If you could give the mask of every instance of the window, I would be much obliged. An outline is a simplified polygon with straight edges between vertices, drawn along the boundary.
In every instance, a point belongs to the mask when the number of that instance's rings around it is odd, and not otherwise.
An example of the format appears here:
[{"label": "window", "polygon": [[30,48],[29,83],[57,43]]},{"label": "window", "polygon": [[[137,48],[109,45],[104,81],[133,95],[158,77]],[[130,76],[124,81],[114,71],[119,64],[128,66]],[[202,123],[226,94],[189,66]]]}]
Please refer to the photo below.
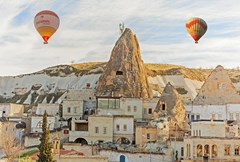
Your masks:
[{"label": "window", "polygon": [[199,136],[201,136],[201,130],[199,130]]},{"label": "window", "polygon": [[128,112],[132,111],[131,110],[131,106],[128,106]]},{"label": "window", "polygon": [[[42,128],[43,121],[40,121],[38,122],[36,127],[38,128]],[[7,128],[6,129],[7,131]]]},{"label": "window", "polygon": [[[187,152],[187,157],[188,157],[192,156],[190,154],[190,144],[187,144],[187,150],[186,148]],[[182,149],[181,150],[182,152]],[[183,151],[184,151],[184,150],[183,149]]]},{"label": "window", "polygon": [[147,139],[150,139],[150,133],[147,133]]},{"label": "window", "polygon": [[214,145],[212,147],[212,157],[217,157],[217,147],[218,146]]},{"label": "window", "polygon": [[160,105],[162,106],[162,110],[165,111],[165,104]]},{"label": "window", "polygon": [[74,107],[74,113],[77,113],[77,107]]},{"label": "window", "polygon": [[120,126],[118,125],[116,125],[116,130],[119,131],[120,130]]},{"label": "window", "polygon": [[123,75],[123,72],[121,71],[116,71],[116,75]]},{"label": "window", "polygon": [[202,157],[202,153],[203,153],[202,149],[202,145],[198,144],[200,145],[197,145],[197,157]]},{"label": "window", "polygon": [[239,113],[236,113],[236,120],[240,121],[239,120]]},{"label": "window", "polygon": [[222,120],[222,114],[218,114],[218,120]]},{"label": "window", "polygon": [[225,152],[224,155],[230,155],[230,145],[226,145],[224,151]]},{"label": "window", "polygon": [[204,148],[204,156],[210,156],[210,152],[209,145],[205,145]]},{"label": "window", "polygon": [[195,136],[195,130],[193,130],[193,136]]},{"label": "window", "polygon": [[152,108],[149,108],[148,110],[148,114],[152,114]]},{"label": "window", "polygon": [[184,147],[181,147],[181,156],[184,156]]},{"label": "window", "polygon": [[198,136],[198,130],[196,130],[196,136]]},{"label": "window", "polygon": [[234,155],[239,155],[239,146],[235,146],[234,149]]},{"label": "window", "polygon": [[218,83],[218,88],[221,90],[225,90],[226,89],[226,85],[224,83],[220,83],[219,85]]},{"label": "window", "polygon": [[216,114],[212,114],[212,120],[216,120]]},{"label": "window", "polygon": [[103,132],[103,134],[107,134],[107,127],[104,127]]},{"label": "window", "polygon": [[119,109],[120,107],[120,99],[108,98],[97,98],[97,107],[103,109]]},{"label": "window", "polygon": [[123,131],[127,131],[127,125],[124,125],[123,129],[125,130]]},{"label": "window", "polygon": [[99,127],[95,127],[95,133],[99,133]]},{"label": "window", "polygon": [[191,115],[191,121],[194,121],[194,115]]},{"label": "window", "polygon": [[196,120],[200,120],[200,115],[196,115]]},{"label": "window", "polygon": [[233,120],[233,113],[229,113],[229,116],[230,120]]},{"label": "window", "polygon": [[71,108],[69,106],[67,109],[68,114],[69,113],[71,112]]},{"label": "window", "polygon": [[134,106],[134,112],[137,112],[137,106]]}]

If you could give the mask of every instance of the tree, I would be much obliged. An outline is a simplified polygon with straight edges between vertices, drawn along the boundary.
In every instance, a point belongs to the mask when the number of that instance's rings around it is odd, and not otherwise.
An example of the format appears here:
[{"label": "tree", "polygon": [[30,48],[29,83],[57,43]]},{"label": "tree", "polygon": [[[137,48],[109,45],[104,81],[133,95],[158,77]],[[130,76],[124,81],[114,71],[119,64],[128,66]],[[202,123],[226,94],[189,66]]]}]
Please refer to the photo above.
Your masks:
[{"label": "tree", "polygon": [[47,114],[46,109],[43,116],[42,130],[42,134],[40,139],[40,143],[38,147],[40,152],[38,156],[38,160],[36,161],[41,162],[53,162],[53,159],[51,150],[52,146],[50,142],[50,132],[49,127],[47,121]]},{"label": "tree", "polygon": [[15,128],[15,124],[11,122],[7,122],[7,121],[5,122],[1,122],[1,133],[0,137],[1,141],[1,148],[3,151],[8,162],[13,162],[15,158],[18,154],[20,150],[20,141],[16,136],[14,129]]}]

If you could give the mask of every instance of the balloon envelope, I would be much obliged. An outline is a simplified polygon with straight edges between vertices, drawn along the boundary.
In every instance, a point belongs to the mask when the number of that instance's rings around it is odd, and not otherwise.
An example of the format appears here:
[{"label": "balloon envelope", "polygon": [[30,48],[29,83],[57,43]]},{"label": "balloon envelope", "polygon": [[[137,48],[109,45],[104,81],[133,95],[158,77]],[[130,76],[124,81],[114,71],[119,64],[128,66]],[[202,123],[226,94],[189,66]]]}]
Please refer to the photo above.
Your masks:
[{"label": "balloon envelope", "polygon": [[36,29],[42,37],[44,41],[44,44],[46,44],[48,43],[48,39],[55,33],[59,26],[60,20],[57,14],[53,12],[48,10],[44,10],[36,14],[35,18],[34,19],[34,24]]},{"label": "balloon envelope", "polygon": [[204,35],[207,30],[207,26],[206,22],[203,19],[195,17],[194,18],[190,18],[187,22],[186,24],[186,28],[188,32],[195,41],[195,43],[198,43],[198,40]]}]

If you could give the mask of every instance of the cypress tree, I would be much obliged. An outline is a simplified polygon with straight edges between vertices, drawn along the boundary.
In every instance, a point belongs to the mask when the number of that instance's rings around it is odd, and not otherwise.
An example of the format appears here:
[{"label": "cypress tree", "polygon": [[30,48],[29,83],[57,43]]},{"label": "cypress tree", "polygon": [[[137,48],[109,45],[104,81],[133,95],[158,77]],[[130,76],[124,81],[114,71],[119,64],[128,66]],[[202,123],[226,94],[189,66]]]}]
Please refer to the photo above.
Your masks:
[{"label": "cypress tree", "polygon": [[38,156],[38,158],[37,162],[53,162],[53,159],[51,150],[52,146],[50,142],[50,132],[49,127],[47,121],[47,114],[46,109],[43,116],[42,130],[42,134],[40,139],[40,143],[38,147],[38,148],[40,152]]}]

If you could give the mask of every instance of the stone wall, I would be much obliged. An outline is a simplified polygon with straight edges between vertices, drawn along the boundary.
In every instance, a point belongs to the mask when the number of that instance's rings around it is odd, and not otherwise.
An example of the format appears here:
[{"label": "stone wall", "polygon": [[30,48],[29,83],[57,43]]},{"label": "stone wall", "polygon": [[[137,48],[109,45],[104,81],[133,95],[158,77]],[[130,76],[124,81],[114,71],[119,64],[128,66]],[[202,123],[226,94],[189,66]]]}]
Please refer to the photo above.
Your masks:
[{"label": "stone wall", "polygon": [[139,153],[135,153],[123,152],[107,150],[100,150],[100,154],[101,156],[105,156],[109,158],[109,162],[119,162],[120,160],[120,156],[125,156],[125,162],[149,162],[147,161],[156,162],[172,162],[172,156],[170,155],[161,154],[157,154]]}]

